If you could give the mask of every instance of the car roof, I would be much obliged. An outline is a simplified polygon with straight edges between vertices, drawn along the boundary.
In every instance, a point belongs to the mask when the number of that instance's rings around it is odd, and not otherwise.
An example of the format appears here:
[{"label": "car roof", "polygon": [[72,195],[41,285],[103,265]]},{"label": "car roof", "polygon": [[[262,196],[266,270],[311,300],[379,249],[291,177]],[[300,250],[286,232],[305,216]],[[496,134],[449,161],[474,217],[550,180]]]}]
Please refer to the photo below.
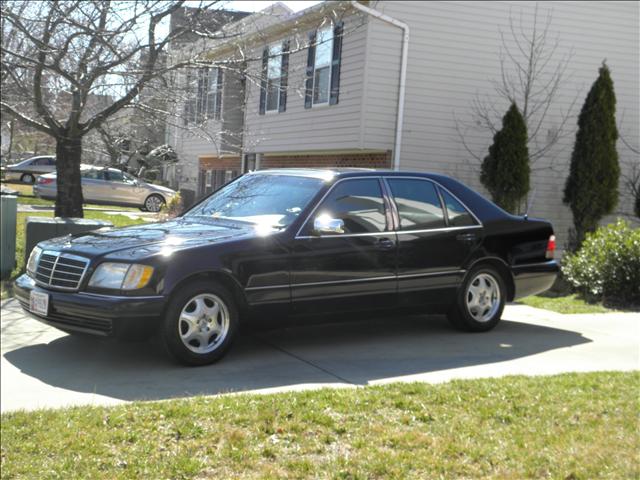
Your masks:
[{"label": "car roof", "polygon": [[331,179],[367,176],[377,176],[381,175],[390,176],[415,176],[436,179],[447,176],[429,172],[398,171],[387,169],[379,169],[344,167],[341,168],[279,168],[260,170],[252,172],[252,174],[289,175],[326,179]]}]

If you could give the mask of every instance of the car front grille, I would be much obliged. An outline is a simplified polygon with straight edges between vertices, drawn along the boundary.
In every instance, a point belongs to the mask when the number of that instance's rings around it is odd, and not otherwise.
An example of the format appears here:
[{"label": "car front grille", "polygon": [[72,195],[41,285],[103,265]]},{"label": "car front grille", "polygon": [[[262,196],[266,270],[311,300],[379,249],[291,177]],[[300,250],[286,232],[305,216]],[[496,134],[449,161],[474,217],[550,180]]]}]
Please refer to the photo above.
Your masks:
[{"label": "car front grille", "polygon": [[35,274],[35,281],[41,285],[66,290],[77,290],[86,272],[89,262],[87,258],[60,252],[44,251],[40,256]]}]

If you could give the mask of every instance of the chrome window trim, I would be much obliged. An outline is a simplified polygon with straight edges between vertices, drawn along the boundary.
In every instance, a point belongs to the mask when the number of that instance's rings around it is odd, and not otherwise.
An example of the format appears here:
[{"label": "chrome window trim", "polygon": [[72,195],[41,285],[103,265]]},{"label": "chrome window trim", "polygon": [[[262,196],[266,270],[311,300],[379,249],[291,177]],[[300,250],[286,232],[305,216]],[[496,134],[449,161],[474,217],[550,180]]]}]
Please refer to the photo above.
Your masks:
[{"label": "chrome window trim", "polygon": [[[90,260],[89,258],[64,252],[48,250],[43,250],[37,264],[35,265],[34,277],[31,277],[37,285],[54,290],[69,291],[77,291],[79,290],[86,275],[89,270]],[[51,284],[53,273],[58,262],[61,257],[68,258],[73,260],[85,262],[85,266],[82,274],[79,279],[76,287],[66,287],[54,285]],[[42,282],[36,278],[38,269],[42,255],[56,256],[56,259],[53,265],[49,283]]]},{"label": "chrome window trim", "polygon": [[[318,236],[308,235],[309,236],[300,235],[301,232],[316,212],[321,204],[325,201],[326,197],[332,192],[334,188],[342,182],[351,180],[376,179],[379,184],[381,196],[382,197],[385,209],[387,208],[386,202],[384,200],[385,193],[381,184],[382,176],[360,176],[356,177],[352,177],[342,178],[335,182],[316,204],[313,209],[305,219],[301,226],[298,230],[294,238],[297,239],[322,238],[334,238],[350,236],[363,236],[378,235],[388,233],[393,233],[393,230],[385,230],[380,232],[371,232],[356,234],[319,235]],[[389,225],[385,226],[388,229]]]},{"label": "chrome window trim", "polygon": [[[472,229],[485,228],[481,221],[469,207],[447,188],[442,185],[438,182],[429,178],[410,176],[390,176],[380,175],[378,176],[363,176],[342,178],[333,184],[317,203],[311,212],[305,219],[295,236],[294,239],[346,238],[350,237],[369,236],[388,234],[392,233],[401,234],[407,234]],[[373,232],[350,234],[322,235],[300,235],[301,232],[332,190],[341,182],[349,180],[362,179],[370,179],[368,178],[376,179],[383,182],[386,190],[381,186],[383,196],[388,195],[390,201],[393,202],[396,210],[395,199],[392,194],[388,179],[407,179],[431,182],[436,188],[436,192],[439,198],[441,198],[438,188],[444,190],[461,204],[477,223],[476,225],[462,226],[452,227],[448,226],[429,229],[407,230],[399,230],[391,226],[392,230],[387,230],[380,232]],[[448,217],[446,211],[446,205],[441,199],[443,211],[448,223]],[[388,208],[386,201],[385,202],[385,208]]]}]

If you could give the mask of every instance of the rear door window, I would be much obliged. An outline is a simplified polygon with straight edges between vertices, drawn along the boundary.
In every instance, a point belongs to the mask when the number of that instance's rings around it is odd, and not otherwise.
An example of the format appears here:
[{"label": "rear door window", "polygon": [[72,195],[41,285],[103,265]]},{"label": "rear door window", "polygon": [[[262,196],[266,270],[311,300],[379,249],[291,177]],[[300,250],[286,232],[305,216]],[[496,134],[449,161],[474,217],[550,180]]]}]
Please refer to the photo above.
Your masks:
[{"label": "rear door window", "polygon": [[397,207],[400,220],[400,230],[421,230],[441,228],[446,227],[444,213],[437,191],[433,183],[429,181],[416,179],[400,179],[388,178],[387,180],[394,198]]}]

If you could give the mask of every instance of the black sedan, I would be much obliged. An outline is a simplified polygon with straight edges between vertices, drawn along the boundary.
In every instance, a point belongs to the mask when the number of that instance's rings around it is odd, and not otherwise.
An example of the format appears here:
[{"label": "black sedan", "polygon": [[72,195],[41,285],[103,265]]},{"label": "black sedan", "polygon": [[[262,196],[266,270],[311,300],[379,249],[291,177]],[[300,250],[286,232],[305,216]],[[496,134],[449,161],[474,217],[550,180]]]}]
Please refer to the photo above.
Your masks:
[{"label": "black sedan", "polygon": [[490,331],[499,321],[506,301],[548,290],[556,278],[558,266],[554,260],[555,240],[550,222],[510,215],[455,179],[437,174],[345,169],[333,170],[292,169],[259,171],[237,178],[174,220],[163,223],[102,230],[76,237],[68,236],[42,242],[31,253],[26,274],[16,280],[15,295],[25,310],[43,322],[67,332],[119,337],[160,335],[169,352],[181,362],[196,365],[212,363],[223,356],[238,333],[240,322],[250,321],[270,326],[285,318],[302,324],[320,316],[331,319],[346,315],[352,317],[363,311],[445,313],[456,328],[474,332]]}]

